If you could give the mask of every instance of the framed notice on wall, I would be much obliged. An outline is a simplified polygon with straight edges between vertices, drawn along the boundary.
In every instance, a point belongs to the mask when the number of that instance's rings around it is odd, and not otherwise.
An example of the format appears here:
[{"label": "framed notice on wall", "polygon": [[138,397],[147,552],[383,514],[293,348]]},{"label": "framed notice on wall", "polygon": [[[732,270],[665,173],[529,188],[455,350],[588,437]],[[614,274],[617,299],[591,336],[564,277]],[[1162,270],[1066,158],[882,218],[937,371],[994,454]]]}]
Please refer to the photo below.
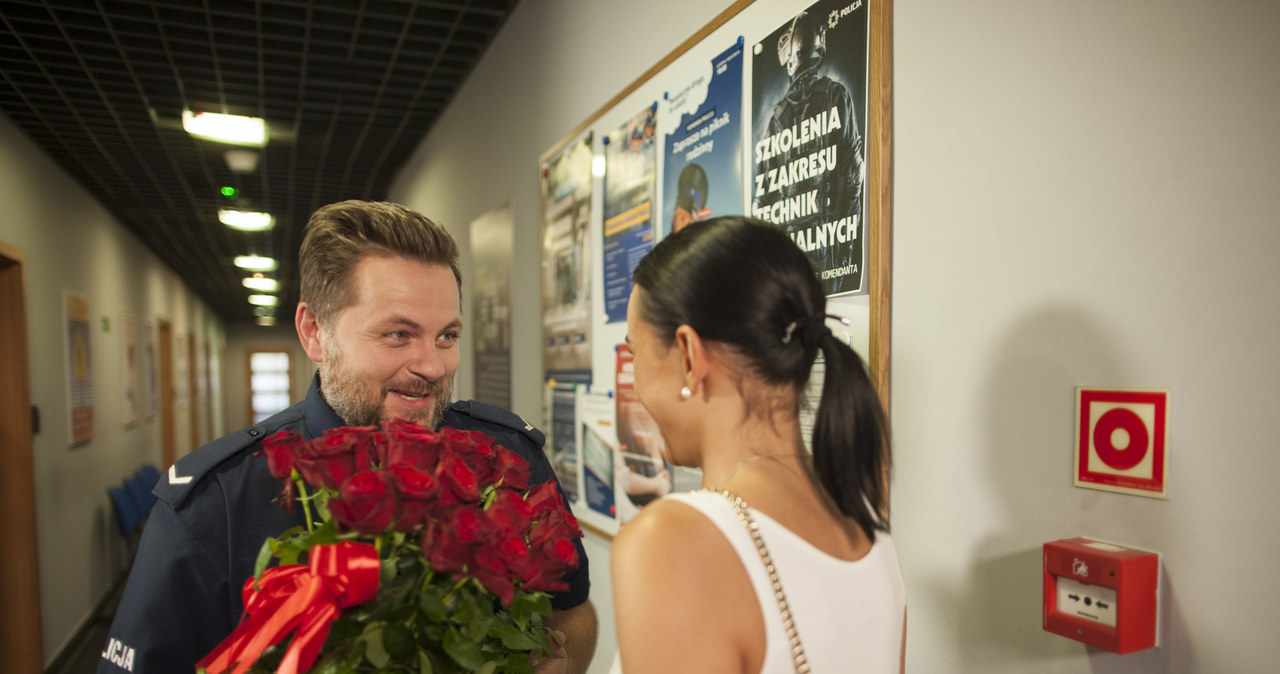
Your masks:
[{"label": "framed notice on wall", "polygon": [[85,296],[64,290],[63,301],[65,352],[64,361],[66,366],[69,409],[69,446],[76,446],[90,441],[93,436],[94,415],[90,328],[89,321],[89,301]]},{"label": "framed notice on wall", "polygon": [[473,276],[472,304],[475,327],[473,332],[474,348],[474,387],[476,400],[504,408],[511,408],[511,266],[513,227],[510,207],[504,206],[481,216],[472,222],[470,227],[471,249],[476,272]]}]

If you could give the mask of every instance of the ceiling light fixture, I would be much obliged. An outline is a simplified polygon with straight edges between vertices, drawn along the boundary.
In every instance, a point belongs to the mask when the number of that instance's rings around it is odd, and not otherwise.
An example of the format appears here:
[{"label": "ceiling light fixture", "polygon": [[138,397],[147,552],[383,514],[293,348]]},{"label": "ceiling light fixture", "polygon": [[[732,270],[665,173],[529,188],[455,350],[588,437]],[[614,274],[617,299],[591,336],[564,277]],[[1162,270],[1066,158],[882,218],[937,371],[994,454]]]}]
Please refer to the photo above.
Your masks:
[{"label": "ceiling light fixture", "polygon": [[265,146],[267,139],[265,121],[261,118],[203,112],[193,113],[188,110],[183,110],[183,127],[190,135],[205,139],[229,144],[259,147]]},{"label": "ceiling light fixture", "polygon": [[249,295],[248,299],[249,303],[258,306],[266,306],[273,307],[278,305],[278,299],[272,295],[259,294]]},{"label": "ceiling light fixture", "polygon": [[242,211],[230,209],[219,209],[218,214],[219,220],[229,227],[244,231],[262,231],[271,229],[275,223],[275,219],[270,213]]},{"label": "ceiling light fixture", "polygon": [[242,282],[245,287],[254,290],[266,292],[276,292],[279,288],[279,282],[275,279],[263,277],[260,273],[253,276],[244,278]]},{"label": "ceiling light fixture", "polygon": [[253,311],[254,315],[258,317],[270,316],[274,316],[276,312],[276,307],[260,306],[254,306]]},{"label": "ceiling light fixture", "polygon": [[274,317],[266,316],[261,316],[256,319],[257,325],[262,326],[273,326],[276,324],[276,320]]},{"label": "ceiling light fixture", "polygon": [[267,272],[276,270],[279,267],[277,261],[273,258],[255,255],[244,255],[234,257],[234,263],[236,267],[251,271]]},{"label": "ceiling light fixture", "polygon": [[239,173],[251,173],[256,170],[259,160],[259,155],[256,151],[241,149],[231,149],[224,153],[224,159],[229,169],[234,172]]}]

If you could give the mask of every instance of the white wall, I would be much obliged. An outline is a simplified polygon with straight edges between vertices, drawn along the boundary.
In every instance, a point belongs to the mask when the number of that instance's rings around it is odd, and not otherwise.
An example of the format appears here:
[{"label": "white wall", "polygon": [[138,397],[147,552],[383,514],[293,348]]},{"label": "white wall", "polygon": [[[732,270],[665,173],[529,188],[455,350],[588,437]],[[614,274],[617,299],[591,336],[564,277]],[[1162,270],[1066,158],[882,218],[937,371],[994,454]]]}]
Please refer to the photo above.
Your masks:
[{"label": "white wall", "polygon": [[[23,252],[32,405],[40,409],[41,428],[33,443],[44,660],[48,662],[91,612],[124,567],[128,552],[113,520],[106,490],[147,462],[161,464],[160,418],[146,419],[145,410],[135,424],[124,427],[125,384],[122,315],[133,314],[137,324],[139,349],[145,345],[143,326],[158,316],[171,321],[175,335],[195,335],[202,355],[205,341],[216,347],[222,340],[222,322],[154,255],[4,118],[0,118],[0,239]],[[94,414],[93,440],[69,449],[67,376],[64,361],[62,294],[67,289],[88,297],[90,312],[90,345]],[[222,434],[222,406],[204,397],[197,436],[204,440]],[[177,409],[175,431],[179,456],[191,449],[190,407]]]},{"label": "white wall", "polygon": [[[1280,583],[1271,571],[1280,548],[1269,523],[1280,503],[1269,481],[1280,470],[1275,409],[1279,407],[1280,227],[1280,135],[1274,130],[1280,102],[1280,6],[1263,2],[955,2],[899,0],[895,7],[895,119],[892,407],[897,463],[893,497],[894,524],[910,597],[909,671],[1076,672],[1269,671],[1271,628],[1280,623]],[[398,182],[392,196],[442,221],[465,244],[469,220],[509,200],[515,222],[514,313],[515,409],[531,419],[540,417],[537,157],[728,4],[710,0],[651,2],[641,12],[625,2],[523,2]],[[1163,647],[1122,658],[1043,632],[1040,626],[1040,546],[1044,541],[1086,534],[1164,553]],[[1073,488],[1069,477],[1075,388],[1083,384],[1171,390],[1172,495],[1164,501]],[[613,650],[606,541],[588,540],[603,631],[595,672],[606,669]]]}]

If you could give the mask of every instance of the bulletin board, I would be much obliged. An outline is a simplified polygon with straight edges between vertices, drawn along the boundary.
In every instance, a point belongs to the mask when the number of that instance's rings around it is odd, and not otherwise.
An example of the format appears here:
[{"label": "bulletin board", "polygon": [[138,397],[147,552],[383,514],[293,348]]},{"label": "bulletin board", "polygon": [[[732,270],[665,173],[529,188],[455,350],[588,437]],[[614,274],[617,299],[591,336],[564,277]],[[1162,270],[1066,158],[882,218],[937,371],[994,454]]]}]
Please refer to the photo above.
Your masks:
[{"label": "bulletin board", "polygon": [[867,360],[872,380],[887,408],[889,398],[892,4],[887,0],[739,0],[561,138],[539,158],[542,205],[544,416],[549,457],[583,526],[609,538],[650,498],[634,492],[658,481],[673,492],[698,487],[699,474],[647,459],[637,448],[654,430],[632,403],[625,312],[634,266],[653,245],[689,221],[721,215],[751,214],[780,225],[810,256],[828,293],[828,312],[847,319],[849,325],[828,324]]}]

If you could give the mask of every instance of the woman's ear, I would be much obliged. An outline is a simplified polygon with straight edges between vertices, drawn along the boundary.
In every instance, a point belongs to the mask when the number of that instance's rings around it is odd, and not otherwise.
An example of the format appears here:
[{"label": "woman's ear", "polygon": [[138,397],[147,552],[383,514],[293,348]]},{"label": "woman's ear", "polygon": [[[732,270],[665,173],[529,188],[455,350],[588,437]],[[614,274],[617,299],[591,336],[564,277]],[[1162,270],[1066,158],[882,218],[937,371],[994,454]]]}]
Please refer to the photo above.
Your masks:
[{"label": "woman's ear", "polygon": [[324,331],[318,322],[314,313],[305,302],[300,302],[297,306],[295,317],[295,325],[302,347],[312,361],[318,363],[323,361],[324,350],[323,345]]},{"label": "woman's ear", "polygon": [[692,327],[686,324],[678,326],[675,333],[675,347],[680,350],[684,382],[695,393],[700,391],[710,368],[709,355],[700,336]]}]

